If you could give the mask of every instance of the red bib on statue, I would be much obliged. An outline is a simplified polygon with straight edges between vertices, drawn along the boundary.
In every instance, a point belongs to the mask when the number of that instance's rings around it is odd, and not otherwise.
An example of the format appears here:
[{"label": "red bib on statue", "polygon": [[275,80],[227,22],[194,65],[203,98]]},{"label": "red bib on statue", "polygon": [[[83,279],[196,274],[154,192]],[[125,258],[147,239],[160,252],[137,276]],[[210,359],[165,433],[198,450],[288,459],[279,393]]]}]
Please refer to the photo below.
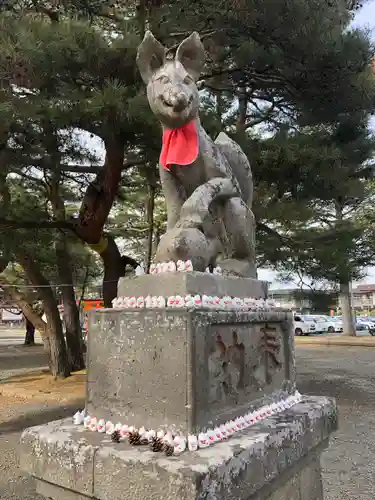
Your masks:
[{"label": "red bib on statue", "polygon": [[162,148],[160,156],[160,163],[164,169],[169,170],[171,165],[181,165],[183,166],[192,164],[197,159],[199,146],[198,143],[197,123],[193,121],[185,125],[176,129],[167,129],[163,132],[162,143]]}]

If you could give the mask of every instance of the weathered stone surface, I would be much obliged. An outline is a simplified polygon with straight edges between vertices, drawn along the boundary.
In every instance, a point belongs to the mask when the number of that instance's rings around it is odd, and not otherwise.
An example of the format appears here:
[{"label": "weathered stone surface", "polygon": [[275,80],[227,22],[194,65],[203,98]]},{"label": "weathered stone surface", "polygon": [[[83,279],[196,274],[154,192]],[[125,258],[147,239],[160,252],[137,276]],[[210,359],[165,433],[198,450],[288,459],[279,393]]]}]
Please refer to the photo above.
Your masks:
[{"label": "weathered stone surface", "polygon": [[[298,472],[297,474],[288,479],[285,483],[280,485],[275,491],[268,496],[265,500],[301,500],[300,479],[300,475]],[[263,500],[261,496],[257,495],[255,499],[251,498],[250,500]],[[317,498],[313,500],[318,500]]]},{"label": "weathered stone surface", "polygon": [[161,295],[166,296],[172,296],[176,295],[185,296],[190,294],[195,295],[195,294],[221,297],[225,296],[240,297],[267,298],[267,282],[254,279],[215,275],[210,273],[194,272],[189,273],[177,272],[175,273],[164,273],[153,275],[138,276],[133,278],[120,278],[118,288],[118,296],[157,296]]},{"label": "weathered stone surface", "polygon": [[93,491],[93,478],[94,456],[97,447],[87,441],[88,436],[81,433],[76,433],[76,427],[71,424],[62,428],[61,423],[57,421],[44,426],[29,428],[23,432],[21,440],[21,456],[20,465],[22,469],[43,480],[54,483],[82,494],[90,495]]},{"label": "weathered stone surface", "polygon": [[249,500],[323,500],[323,492],[320,461],[320,456],[328,444],[328,439],[320,442],[318,446],[309,450],[305,455],[301,455],[300,458],[281,469],[279,474],[248,499]]},{"label": "weathered stone surface", "polygon": [[291,338],[290,315],[284,312],[243,312],[177,309],[162,309],[114,310],[97,310],[91,313],[88,357],[87,409],[92,416],[135,425],[143,425],[148,428],[172,427],[185,433],[195,432],[243,414],[253,405],[259,406],[266,401],[294,389],[295,376],[293,343]]},{"label": "weathered stone surface", "polygon": [[315,459],[317,460],[312,461],[309,465],[301,470],[300,477],[300,482],[301,500],[323,500],[323,488],[321,472],[321,468],[320,459]]},{"label": "weathered stone surface", "polygon": [[36,479],[36,490],[38,494],[48,499],[53,500],[87,500],[94,497],[90,496],[82,495],[73,491],[55,485],[39,479]]},{"label": "weathered stone surface", "polygon": [[[91,474],[93,489],[87,496],[99,500],[216,500],[321,500],[319,465],[319,454],[326,445],[330,433],[336,429],[337,419],[335,403],[331,399],[308,397],[294,408],[240,433],[226,442],[219,443],[210,448],[191,453],[187,452],[177,457],[165,457],[140,447],[130,447],[127,443],[113,444],[108,437],[72,426],[69,421],[61,421],[26,430],[22,438],[22,464],[26,463],[24,457],[34,454],[40,458],[29,464],[28,471],[38,479],[46,480],[51,470],[51,462],[40,457],[39,451],[42,446],[47,455],[62,454],[65,458],[65,449],[71,449],[73,442],[80,442],[84,439],[94,458]],[[56,486],[67,489],[67,484],[73,485],[78,471],[60,458],[56,457],[65,473],[52,479]],[[319,445],[311,449],[310,432],[321,435]],[[56,499],[77,500],[62,495]]]}]

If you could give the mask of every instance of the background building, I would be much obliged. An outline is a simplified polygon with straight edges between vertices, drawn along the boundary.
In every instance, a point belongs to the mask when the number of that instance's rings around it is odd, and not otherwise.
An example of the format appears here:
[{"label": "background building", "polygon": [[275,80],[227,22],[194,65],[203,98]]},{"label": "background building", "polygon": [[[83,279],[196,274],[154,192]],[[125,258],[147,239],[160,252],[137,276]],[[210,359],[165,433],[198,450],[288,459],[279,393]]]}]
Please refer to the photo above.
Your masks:
[{"label": "background building", "polygon": [[353,306],[356,311],[360,311],[363,313],[369,313],[373,310],[375,310],[375,284],[369,284],[367,285],[360,285],[353,289],[352,296],[352,300]]},{"label": "background building", "polygon": [[269,297],[277,302],[280,306],[284,307],[289,308],[296,311],[306,311],[308,312],[311,307],[311,301],[306,297],[301,296],[300,289],[294,288],[296,289],[281,289],[269,290]]},{"label": "background building", "polygon": [[[336,301],[331,294],[332,299],[328,299],[325,304],[321,301],[321,307],[316,307],[316,298],[311,290],[307,289],[303,290],[295,288],[293,289],[277,289],[269,291],[269,297],[274,299],[280,306],[291,308],[292,310],[307,313],[317,312],[328,315],[331,310],[335,311],[340,308],[340,301],[338,297]],[[368,284],[366,285],[359,285],[352,290],[352,302],[354,310],[359,313],[365,315],[375,315],[375,284]],[[326,297],[330,297],[329,293]]]}]

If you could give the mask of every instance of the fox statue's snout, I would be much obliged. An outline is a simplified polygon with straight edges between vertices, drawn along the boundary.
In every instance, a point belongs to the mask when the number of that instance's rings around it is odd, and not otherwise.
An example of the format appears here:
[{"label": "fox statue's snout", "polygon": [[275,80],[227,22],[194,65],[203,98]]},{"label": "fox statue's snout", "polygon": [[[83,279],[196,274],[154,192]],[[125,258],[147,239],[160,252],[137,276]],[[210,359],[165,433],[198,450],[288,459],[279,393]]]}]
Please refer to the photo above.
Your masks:
[{"label": "fox statue's snout", "polygon": [[191,103],[193,99],[193,95],[189,96],[183,92],[175,93],[171,93],[169,96],[167,92],[164,92],[160,97],[162,104],[173,109],[174,112],[180,112],[186,109]]}]

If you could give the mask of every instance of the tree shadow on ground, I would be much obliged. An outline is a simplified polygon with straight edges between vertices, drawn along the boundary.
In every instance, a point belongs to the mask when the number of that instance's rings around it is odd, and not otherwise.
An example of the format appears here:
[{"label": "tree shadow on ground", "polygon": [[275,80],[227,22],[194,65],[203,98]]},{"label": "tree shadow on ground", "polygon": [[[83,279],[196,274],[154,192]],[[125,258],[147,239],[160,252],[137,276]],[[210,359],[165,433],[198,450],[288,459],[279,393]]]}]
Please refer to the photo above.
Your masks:
[{"label": "tree shadow on ground", "polygon": [[340,377],[329,379],[322,379],[311,377],[305,375],[301,377],[298,377],[297,384],[298,389],[302,393],[318,396],[323,396],[335,398],[342,403],[347,402],[353,403],[353,394],[356,394],[356,402],[363,404],[370,403],[369,398],[369,393],[367,385],[369,381],[364,381],[363,388],[359,387],[359,384],[354,384],[349,378]]},{"label": "tree shadow on ground", "polygon": [[28,353],[28,355],[17,355],[13,352],[6,356],[2,355],[0,361],[0,371],[4,371],[16,369],[41,368],[48,366],[48,359],[46,353]]},{"label": "tree shadow on ground", "polygon": [[73,415],[76,411],[84,406],[84,400],[78,399],[68,405],[51,407],[47,408],[43,407],[36,408],[14,419],[9,420],[0,424],[0,435],[8,434],[23,431],[25,428],[44,424],[51,421],[69,417]]}]

